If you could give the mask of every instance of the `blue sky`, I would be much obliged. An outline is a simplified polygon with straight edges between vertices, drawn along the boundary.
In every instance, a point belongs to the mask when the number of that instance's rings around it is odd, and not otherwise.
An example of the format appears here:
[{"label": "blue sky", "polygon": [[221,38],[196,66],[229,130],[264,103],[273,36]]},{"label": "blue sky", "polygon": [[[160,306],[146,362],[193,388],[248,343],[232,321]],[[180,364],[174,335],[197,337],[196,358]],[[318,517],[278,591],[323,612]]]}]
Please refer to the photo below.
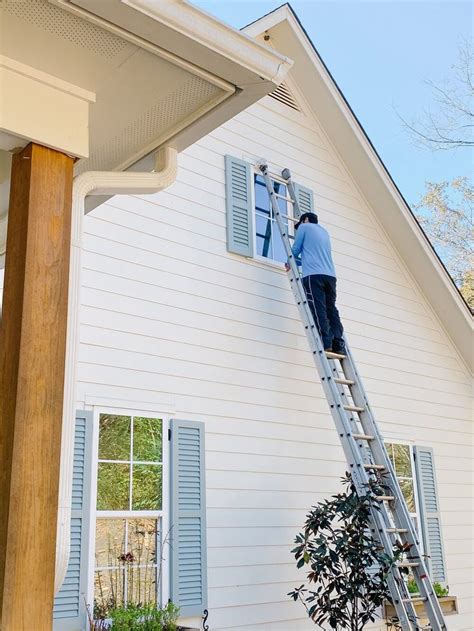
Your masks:
[{"label": "blue sky", "polygon": [[[471,39],[473,34],[473,4],[446,0],[442,2],[423,2],[415,0],[392,2],[380,0],[370,2],[327,0],[293,0],[292,6],[408,202],[414,204],[423,192],[425,180],[438,181],[469,173],[472,168],[472,157],[465,151],[433,152],[415,147],[404,129],[397,112],[407,120],[412,120],[431,107],[431,90],[423,83],[427,79],[440,83],[449,76],[451,65],[457,61],[457,51],[462,38]],[[236,28],[240,28],[282,4],[281,1],[246,0],[230,1],[191,0],[197,5]]]}]

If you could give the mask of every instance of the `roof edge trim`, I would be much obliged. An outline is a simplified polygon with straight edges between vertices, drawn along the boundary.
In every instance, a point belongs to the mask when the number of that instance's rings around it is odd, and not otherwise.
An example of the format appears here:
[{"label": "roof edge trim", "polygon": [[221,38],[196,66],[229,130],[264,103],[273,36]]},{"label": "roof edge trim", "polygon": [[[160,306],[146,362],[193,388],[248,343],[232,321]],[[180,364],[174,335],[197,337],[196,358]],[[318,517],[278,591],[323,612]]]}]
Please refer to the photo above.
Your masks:
[{"label": "roof edge trim", "polygon": [[225,23],[217,18],[193,5],[186,0],[162,0],[158,3],[154,0],[121,0],[122,3],[163,23],[184,35],[205,45],[226,57],[240,62],[266,80],[280,84],[293,62],[285,56],[256,41],[249,35]]}]

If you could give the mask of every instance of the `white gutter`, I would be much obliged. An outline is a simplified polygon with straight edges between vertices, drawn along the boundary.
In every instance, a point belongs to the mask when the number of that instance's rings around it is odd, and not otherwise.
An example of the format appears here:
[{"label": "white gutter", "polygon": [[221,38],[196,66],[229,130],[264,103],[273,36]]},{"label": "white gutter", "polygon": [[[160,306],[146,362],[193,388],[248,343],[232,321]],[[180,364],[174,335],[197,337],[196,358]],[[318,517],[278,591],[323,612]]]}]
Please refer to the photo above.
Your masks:
[{"label": "white gutter", "polygon": [[177,150],[165,146],[156,153],[155,170],[150,173],[89,171],[76,177],[73,184],[71,240],[68,305],[65,378],[59,493],[56,557],[55,594],[59,591],[65,577],[69,561],[70,547],[70,531],[72,500],[72,487],[76,394],[77,359],[79,346],[79,319],[81,276],[81,260],[83,225],[83,218],[85,210],[85,198],[89,195],[151,194],[167,188],[177,179]]}]

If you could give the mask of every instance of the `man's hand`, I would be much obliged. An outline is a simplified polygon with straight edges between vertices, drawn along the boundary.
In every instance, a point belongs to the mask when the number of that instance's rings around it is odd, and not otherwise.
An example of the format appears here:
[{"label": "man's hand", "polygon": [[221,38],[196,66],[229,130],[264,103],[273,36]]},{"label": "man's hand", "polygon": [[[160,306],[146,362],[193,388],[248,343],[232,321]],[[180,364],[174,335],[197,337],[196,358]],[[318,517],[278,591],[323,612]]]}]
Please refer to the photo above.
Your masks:
[{"label": "man's hand", "polygon": [[285,266],[285,268],[286,272],[290,271],[290,266],[286,261]]}]

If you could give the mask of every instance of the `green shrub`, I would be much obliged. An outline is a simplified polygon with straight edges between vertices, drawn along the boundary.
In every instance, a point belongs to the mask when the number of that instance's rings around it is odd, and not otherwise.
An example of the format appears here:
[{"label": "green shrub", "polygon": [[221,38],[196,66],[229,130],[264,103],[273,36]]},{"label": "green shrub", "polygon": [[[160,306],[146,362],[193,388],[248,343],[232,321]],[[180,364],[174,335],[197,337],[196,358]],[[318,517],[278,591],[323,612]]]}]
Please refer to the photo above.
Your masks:
[{"label": "green shrub", "polygon": [[365,496],[359,498],[349,473],[343,480],[345,491],[320,502],[308,513],[303,531],[295,537],[296,547],[292,550],[297,562],[297,568],[309,566],[307,574],[308,588],[303,584],[290,592],[289,596],[303,605],[309,617],[319,628],[346,629],[353,631],[362,631],[367,624],[374,621],[383,602],[390,597],[387,579],[393,565],[404,553],[397,549],[389,556],[371,534],[372,512],[380,509],[377,496],[386,494],[383,488],[370,484]]},{"label": "green shrub", "polygon": [[[449,595],[449,587],[444,588],[439,582],[433,582],[433,588],[438,598],[443,597]],[[420,593],[416,582],[414,578],[410,577],[407,583],[408,590],[411,594],[415,594]]]},{"label": "green shrub", "polygon": [[433,585],[434,590],[439,599],[441,597],[448,596],[449,594],[449,585],[445,588],[443,588],[439,582],[434,582]]},{"label": "green shrub", "polygon": [[410,577],[407,582],[407,584],[408,590],[410,594],[415,594],[419,593],[418,587],[416,582],[414,578]]},{"label": "green shrub", "polygon": [[179,608],[170,602],[163,608],[156,607],[154,604],[140,605],[130,603],[125,606],[115,607],[108,612],[108,620],[97,621],[101,625],[96,627],[94,622],[91,623],[91,631],[95,630],[114,631],[177,631],[177,622],[179,614]]}]

